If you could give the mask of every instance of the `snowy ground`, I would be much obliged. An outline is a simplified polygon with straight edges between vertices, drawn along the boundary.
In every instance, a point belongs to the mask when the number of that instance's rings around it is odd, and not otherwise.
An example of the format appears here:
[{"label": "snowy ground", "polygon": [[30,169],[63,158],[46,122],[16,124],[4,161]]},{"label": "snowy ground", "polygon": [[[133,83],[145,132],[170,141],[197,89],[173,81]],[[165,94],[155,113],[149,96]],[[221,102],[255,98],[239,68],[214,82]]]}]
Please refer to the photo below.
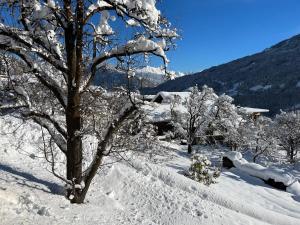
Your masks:
[{"label": "snowy ground", "polygon": [[[59,181],[55,179],[51,173],[46,170],[47,166],[41,157],[37,152],[39,137],[37,128],[25,126],[13,134],[3,133],[9,130],[7,121],[0,117],[0,224],[6,225],[27,224],[108,224],[113,225],[126,224],[149,225],[153,224],[176,225],[222,224],[226,225],[243,224],[292,224],[296,225],[300,224],[300,201],[291,194],[271,188],[260,180],[234,169],[223,171],[217,183],[207,187],[183,176],[182,172],[189,167],[190,161],[185,152],[185,147],[174,144],[162,143],[171,149],[167,160],[158,163],[154,163],[138,158],[132,160],[133,167],[125,163],[116,163],[100,171],[88,194],[86,203],[82,205],[70,205],[61,193],[63,189]],[[201,150],[215,162],[219,160],[220,151],[216,151],[207,148]],[[21,145],[17,145],[21,139],[25,141]]]}]

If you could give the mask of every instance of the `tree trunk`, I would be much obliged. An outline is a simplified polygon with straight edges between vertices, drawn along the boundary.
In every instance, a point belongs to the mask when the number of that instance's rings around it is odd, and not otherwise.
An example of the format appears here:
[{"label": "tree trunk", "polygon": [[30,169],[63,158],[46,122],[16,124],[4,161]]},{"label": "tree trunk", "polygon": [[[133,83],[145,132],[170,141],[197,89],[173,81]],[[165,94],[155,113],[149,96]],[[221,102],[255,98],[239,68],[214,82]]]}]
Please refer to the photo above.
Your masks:
[{"label": "tree trunk", "polygon": [[188,154],[191,154],[192,152],[192,144],[190,143],[188,143]]},{"label": "tree trunk", "polygon": [[68,100],[66,109],[67,139],[67,155],[66,153],[67,163],[66,167],[67,175],[67,179],[72,182],[72,188],[67,190],[67,196],[71,203],[83,203],[84,199],[82,196],[81,184],[82,178],[82,138],[80,133],[81,129],[81,97],[79,91],[79,89],[83,71],[82,70],[83,56],[82,58],[83,38],[83,0],[77,0],[76,13],[76,18],[74,24],[71,8],[72,8],[70,0],[64,0],[64,9],[68,23],[65,29],[65,41],[67,57],[68,73]]},{"label": "tree trunk", "polygon": [[259,155],[260,154],[256,154],[255,156],[254,154],[253,161],[255,163],[257,158]]},{"label": "tree trunk", "polygon": [[[80,133],[81,125],[81,118],[79,106],[80,102],[80,98],[78,93],[72,93],[72,91],[69,95],[67,110],[66,116],[67,126],[68,137],[67,142],[67,179],[71,181],[75,184],[79,184],[80,185],[82,177],[82,142]],[[73,190],[68,190],[67,196],[71,201],[73,203],[82,203],[83,199],[81,201],[80,192],[82,190],[73,188]],[[73,195],[72,199],[69,195]]]},{"label": "tree trunk", "polygon": [[290,162],[293,163],[294,161],[294,149],[292,146],[290,149],[290,156],[289,154],[290,158]]},{"label": "tree trunk", "polygon": [[257,158],[260,154],[259,153],[258,140],[257,143],[255,144],[257,144],[255,149],[255,153],[253,159],[254,164],[255,163]]}]

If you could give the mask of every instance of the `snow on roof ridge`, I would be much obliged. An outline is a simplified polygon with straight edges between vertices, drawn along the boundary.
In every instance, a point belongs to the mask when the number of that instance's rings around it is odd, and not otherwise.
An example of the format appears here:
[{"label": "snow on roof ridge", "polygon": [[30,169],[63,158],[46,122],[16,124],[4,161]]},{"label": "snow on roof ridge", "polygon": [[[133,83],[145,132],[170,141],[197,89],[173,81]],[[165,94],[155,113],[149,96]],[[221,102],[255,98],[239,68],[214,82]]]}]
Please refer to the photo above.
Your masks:
[{"label": "snow on roof ridge", "polygon": [[271,110],[267,109],[256,108],[246,107],[241,107],[239,108],[243,110],[247,113],[262,112],[268,112]]},{"label": "snow on roof ridge", "polygon": [[163,98],[170,98],[168,99],[172,98],[177,95],[181,97],[182,99],[183,97],[182,101],[183,100],[188,97],[190,96],[190,92],[173,92],[162,91],[158,92],[155,96],[152,101],[155,101],[159,95],[160,96]]}]

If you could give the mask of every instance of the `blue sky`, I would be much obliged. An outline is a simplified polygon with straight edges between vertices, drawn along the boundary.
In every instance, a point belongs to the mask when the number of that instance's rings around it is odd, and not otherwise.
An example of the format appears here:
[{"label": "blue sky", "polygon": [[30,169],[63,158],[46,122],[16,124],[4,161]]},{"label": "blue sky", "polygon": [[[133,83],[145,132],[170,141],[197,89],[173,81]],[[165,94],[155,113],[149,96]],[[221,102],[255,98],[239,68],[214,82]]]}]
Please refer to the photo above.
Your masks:
[{"label": "blue sky", "polygon": [[258,52],[278,42],[297,34],[300,34],[300,0],[163,0],[160,9],[180,31],[183,39],[177,42],[178,46],[177,50],[173,51],[168,54],[171,61],[170,68],[179,71],[190,72],[194,72],[227,62],[238,58]]}]

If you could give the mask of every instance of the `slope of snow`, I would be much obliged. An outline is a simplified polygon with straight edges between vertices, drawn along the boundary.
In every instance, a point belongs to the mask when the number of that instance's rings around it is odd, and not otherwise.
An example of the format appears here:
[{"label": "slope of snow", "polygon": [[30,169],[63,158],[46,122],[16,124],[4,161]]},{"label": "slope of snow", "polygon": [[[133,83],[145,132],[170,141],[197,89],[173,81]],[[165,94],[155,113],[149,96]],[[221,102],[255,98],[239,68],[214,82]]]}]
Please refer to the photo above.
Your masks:
[{"label": "slope of snow", "polygon": [[[292,194],[270,188],[259,179],[250,176],[236,169],[222,172],[217,184],[208,187],[198,183],[182,175],[182,171],[188,169],[191,161],[185,153],[186,147],[172,143],[162,142],[160,143],[169,149],[167,159],[156,163],[146,160],[142,157],[136,157],[132,159],[131,166],[125,163],[116,163],[102,169],[96,177],[87,196],[86,203],[82,205],[70,205],[62,194],[63,190],[62,185],[46,170],[47,166],[42,158],[38,149],[40,139],[39,128],[31,125],[25,125],[12,134],[9,125],[11,121],[16,129],[15,121],[6,116],[6,119],[0,118],[0,142],[1,146],[0,163],[0,224],[10,225],[23,224],[109,224],[116,225],[120,224],[153,225],[182,225],[215,224],[233,225],[248,224],[283,224],[300,224],[300,205],[299,200],[293,198]],[[205,154],[216,161],[223,152],[203,149]],[[16,145],[22,139],[22,145]],[[26,156],[21,154],[26,150]]]}]

